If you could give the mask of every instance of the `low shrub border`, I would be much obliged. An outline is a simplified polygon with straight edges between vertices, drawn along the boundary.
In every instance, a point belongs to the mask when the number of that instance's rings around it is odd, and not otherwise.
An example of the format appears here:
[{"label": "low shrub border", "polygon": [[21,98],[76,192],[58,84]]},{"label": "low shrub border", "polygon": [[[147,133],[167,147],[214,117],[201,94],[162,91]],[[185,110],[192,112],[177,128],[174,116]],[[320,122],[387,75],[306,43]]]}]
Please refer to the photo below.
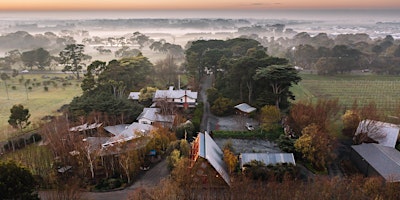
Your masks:
[{"label": "low shrub border", "polygon": [[278,139],[281,134],[283,134],[283,128],[273,130],[269,131],[265,131],[261,129],[257,129],[252,131],[230,131],[220,130],[212,131],[212,133],[213,137],[218,138],[227,138],[246,139],[267,139],[271,141],[274,141]]}]

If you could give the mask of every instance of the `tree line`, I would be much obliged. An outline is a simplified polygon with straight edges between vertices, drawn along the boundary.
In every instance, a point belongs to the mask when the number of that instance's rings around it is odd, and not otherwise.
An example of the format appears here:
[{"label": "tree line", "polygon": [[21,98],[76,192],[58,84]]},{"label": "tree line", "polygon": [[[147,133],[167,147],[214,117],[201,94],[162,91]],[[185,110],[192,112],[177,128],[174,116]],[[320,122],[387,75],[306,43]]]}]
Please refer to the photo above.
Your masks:
[{"label": "tree line", "polygon": [[268,46],[268,52],[273,55],[279,55],[287,57],[293,65],[297,65],[305,69],[316,70],[319,74],[326,75],[332,75],[336,74],[347,73],[353,70],[369,70],[379,74],[391,74],[396,75],[400,73],[398,62],[400,58],[400,42],[389,35],[383,38],[372,38],[367,34],[363,33],[349,34],[342,34],[335,36],[329,36],[325,33],[320,33],[312,37],[308,32],[301,32],[290,38],[262,38],[256,37],[256,40],[261,42],[263,45]]}]

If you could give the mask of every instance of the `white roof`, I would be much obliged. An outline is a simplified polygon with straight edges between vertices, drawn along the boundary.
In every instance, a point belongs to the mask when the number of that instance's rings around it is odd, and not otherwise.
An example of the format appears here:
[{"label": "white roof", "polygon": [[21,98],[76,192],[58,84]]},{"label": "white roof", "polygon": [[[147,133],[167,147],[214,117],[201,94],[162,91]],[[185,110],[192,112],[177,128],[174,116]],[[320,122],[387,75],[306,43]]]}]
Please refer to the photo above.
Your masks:
[{"label": "white roof", "polygon": [[165,98],[170,99],[179,99],[185,96],[186,96],[193,99],[197,99],[198,94],[197,92],[193,92],[190,90],[173,90],[173,89],[171,86],[169,90],[156,90],[156,91],[154,95],[154,99],[161,99]]},{"label": "white roof", "polygon": [[294,153],[243,153],[241,154],[240,165],[242,169],[244,165],[251,162],[253,160],[261,161],[262,162],[267,165],[271,165],[270,164],[274,165],[280,163],[291,163],[295,165],[295,160],[293,154]]},{"label": "white roof", "polygon": [[359,155],[383,177],[390,182],[400,182],[400,152],[394,148],[388,147],[373,143],[356,145],[351,146]]},{"label": "white roof", "polygon": [[235,107],[235,108],[240,110],[241,111],[246,113],[250,113],[256,110],[257,109],[251,106],[246,103],[242,103],[233,107]]},{"label": "white roof", "polygon": [[223,152],[207,132],[203,133],[199,133],[200,140],[199,149],[199,156],[207,160],[213,167],[221,176],[228,185],[230,185],[230,179],[225,162],[223,160]]},{"label": "white roof", "polygon": [[102,146],[105,147],[111,145],[112,145],[115,143],[123,142],[131,140],[144,136],[148,135],[148,133],[155,128],[151,125],[146,124],[142,124],[135,122],[134,122],[123,130],[123,131],[115,136],[110,138],[107,142],[103,143]]},{"label": "white roof", "polygon": [[144,119],[142,118],[147,119],[153,122],[166,122],[173,123],[174,121],[175,116],[173,115],[165,115],[159,114],[160,110],[159,108],[144,108],[142,113],[138,116],[137,120]]},{"label": "white roof", "polygon": [[101,126],[103,124],[101,123],[97,123],[89,124],[85,123],[85,124],[73,127],[72,127],[68,130],[74,132],[79,131],[77,132],[82,131],[89,130],[97,128]]},{"label": "white roof", "polygon": [[400,130],[399,126],[394,124],[382,122],[380,121],[368,120],[368,119],[360,122],[355,134],[356,135],[360,134],[361,132],[366,133],[367,133],[370,138],[376,141],[381,145],[394,148],[396,144],[397,138],[398,140],[399,130]]},{"label": "white roof", "polygon": [[104,127],[105,130],[112,134],[116,136],[123,132],[130,124],[120,124],[118,125],[112,126],[108,126]]},{"label": "white roof", "polygon": [[128,95],[128,99],[137,100],[139,100],[139,96],[140,92],[130,92],[129,97]]}]

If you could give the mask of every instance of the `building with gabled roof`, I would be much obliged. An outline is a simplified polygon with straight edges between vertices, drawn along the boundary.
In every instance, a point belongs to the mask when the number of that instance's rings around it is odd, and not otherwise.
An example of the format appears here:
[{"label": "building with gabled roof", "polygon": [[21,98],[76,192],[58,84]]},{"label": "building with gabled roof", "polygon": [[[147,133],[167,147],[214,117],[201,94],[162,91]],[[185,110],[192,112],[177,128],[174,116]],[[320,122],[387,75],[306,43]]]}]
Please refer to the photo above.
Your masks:
[{"label": "building with gabled roof", "polygon": [[166,115],[160,114],[160,109],[158,108],[144,108],[142,112],[137,118],[137,119],[140,124],[161,125],[161,126],[171,128],[173,124],[175,119],[175,115]]},{"label": "building with gabled roof", "polygon": [[296,164],[295,161],[293,153],[241,153],[240,156],[240,167],[243,169],[244,166],[249,163],[253,160],[259,161],[265,164],[266,165],[275,165],[281,163],[290,163],[294,165]]},{"label": "building with gabled roof", "polygon": [[[211,182],[211,179],[218,178],[222,179],[229,187],[230,185],[230,179],[226,164],[223,160],[223,152],[207,132],[203,133],[199,133],[195,140],[192,143],[190,156],[191,164],[191,168],[197,170],[194,172],[194,176],[199,176],[193,180],[200,179],[204,182],[202,183],[207,183]],[[215,173],[215,175],[205,172],[207,167],[207,166],[211,166]]]},{"label": "building with gabled roof", "polygon": [[368,137],[373,140],[377,142],[381,145],[394,148],[398,139],[400,127],[397,125],[389,123],[378,121],[371,120],[367,119],[360,122],[357,129],[355,133],[355,137],[356,137],[360,134],[367,134]]},{"label": "building with gabled roof", "polygon": [[242,114],[248,115],[249,114],[252,112],[253,112],[257,109],[256,108],[251,106],[246,103],[243,103],[239,104],[233,107],[235,108]]},{"label": "building with gabled roof", "polygon": [[165,101],[173,104],[178,107],[189,108],[193,108],[195,107],[197,102],[198,94],[197,92],[193,92],[190,90],[184,90],[178,89],[180,90],[174,90],[173,86],[170,86],[168,90],[157,90],[154,95],[153,100],[153,102]]},{"label": "building with gabled roof", "polygon": [[352,150],[351,155],[352,159],[360,170],[362,172],[367,176],[380,176],[384,178],[388,182],[400,182],[400,153],[397,149],[385,146],[380,145],[375,143],[369,143],[367,144],[363,143],[363,144],[351,146]]},{"label": "building with gabled roof", "polygon": [[[144,136],[150,136],[151,138],[150,131],[154,129],[154,126],[147,124],[142,124],[135,122],[128,126],[125,126],[124,130],[121,133],[115,132],[112,134],[116,135],[112,137],[104,143],[102,145],[103,149],[109,146],[113,146],[116,143],[120,143],[128,141]],[[109,127],[105,127],[106,131],[108,129],[110,130],[114,128]],[[117,126],[119,127],[115,128],[120,130],[121,126]]]}]

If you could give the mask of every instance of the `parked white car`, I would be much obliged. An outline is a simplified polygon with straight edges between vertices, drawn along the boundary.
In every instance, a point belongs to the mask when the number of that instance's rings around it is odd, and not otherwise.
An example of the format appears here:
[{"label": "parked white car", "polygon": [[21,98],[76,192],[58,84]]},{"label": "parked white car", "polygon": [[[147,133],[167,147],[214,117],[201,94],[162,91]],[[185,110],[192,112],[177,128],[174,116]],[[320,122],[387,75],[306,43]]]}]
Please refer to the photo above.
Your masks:
[{"label": "parked white car", "polygon": [[254,130],[254,126],[252,124],[248,123],[246,123],[245,128],[246,126],[247,130],[251,131]]}]

